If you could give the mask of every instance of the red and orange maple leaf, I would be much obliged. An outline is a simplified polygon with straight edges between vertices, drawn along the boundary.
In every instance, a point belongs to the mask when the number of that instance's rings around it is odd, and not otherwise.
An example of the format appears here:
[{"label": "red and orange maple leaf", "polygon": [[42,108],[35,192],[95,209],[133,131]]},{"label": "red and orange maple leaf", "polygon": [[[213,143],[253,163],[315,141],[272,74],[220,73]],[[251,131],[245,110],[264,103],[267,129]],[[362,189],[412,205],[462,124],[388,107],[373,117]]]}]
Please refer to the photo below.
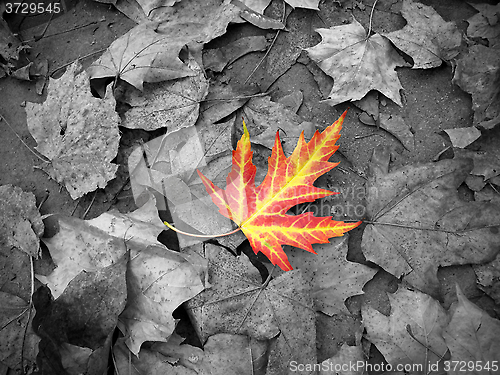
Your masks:
[{"label": "red and orange maple leaf", "polygon": [[249,133],[244,123],[244,133],[233,152],[231,170],[227,177],[225,190],[216,186],[198,170],[198,173],[213,201],[219,208],[219,212],[236,223],[247,237],[255,253],[261,252],[267,256],[271,263],[286,271],[293,270],[281,245],[285,244],[301,248],[315,254],[311,244],[316,243],[327,243],[329,238],[340,236],[362,223],[348,223],[332,220],[332,217],[316,217],[310,212],[297,215],[286,214],[289,209],[298,204],[311,201],[338,193],[322,189],[312,186],[316,179],[339,164],[328,162],[329,157],[340,147],[334,144],[340,137],[340,132],[346,111],[338,120],[321,133],[317,131],[309,142],[305,142],[304,133],[300,135],[298,143],[291,156],[286,158],[277,132],[271,156],[268,160],[268,172],[262,183],[255,187],[256,166],[252,162],[252,154]]}]

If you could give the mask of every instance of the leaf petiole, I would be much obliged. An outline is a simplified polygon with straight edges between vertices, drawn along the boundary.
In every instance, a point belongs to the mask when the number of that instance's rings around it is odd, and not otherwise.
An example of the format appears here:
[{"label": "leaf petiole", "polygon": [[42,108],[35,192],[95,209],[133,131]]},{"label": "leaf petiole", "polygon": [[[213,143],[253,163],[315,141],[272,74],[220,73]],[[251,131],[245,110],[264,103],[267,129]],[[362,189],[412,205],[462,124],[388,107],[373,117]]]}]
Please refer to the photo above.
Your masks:
[{"label": "leaf petiole", "polygon": [[222,234],[212,235],[201,235],[188,233],[175,228],[170,224],[168,222],[164,221],[163,223],[170,229],[178,233],[189,236],[193,237],[202,238],[213,238],[227,236],[233,234],[237,232],[241,229],[240,227],[230,232]]}]

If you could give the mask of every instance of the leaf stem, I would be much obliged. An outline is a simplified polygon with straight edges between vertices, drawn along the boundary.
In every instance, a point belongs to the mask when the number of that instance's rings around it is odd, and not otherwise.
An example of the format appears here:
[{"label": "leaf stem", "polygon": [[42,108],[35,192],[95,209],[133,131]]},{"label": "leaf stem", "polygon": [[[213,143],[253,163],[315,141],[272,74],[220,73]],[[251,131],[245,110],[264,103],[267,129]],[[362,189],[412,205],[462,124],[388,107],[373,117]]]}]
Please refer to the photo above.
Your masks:
[{"label": "leaf stem", "polygon": [[378,0],[375,0],[372,6],[372,7],[369,20],[369,27],[366,38],[368,39],[370,36],[370,35],[372,28],[373,15],[375,7],[376,4]]},{"label": "leaf stem", "polygon": [[163,223],[170,229],[178,233],[189,236],[193,237],[202,238],[213,238],[227,236],[235,233],[241,230],[240,226],[236,229],[230,232],[222,234],[212,235],[201,235],[189,233],[177,229],[167,222],[165,220]]}]

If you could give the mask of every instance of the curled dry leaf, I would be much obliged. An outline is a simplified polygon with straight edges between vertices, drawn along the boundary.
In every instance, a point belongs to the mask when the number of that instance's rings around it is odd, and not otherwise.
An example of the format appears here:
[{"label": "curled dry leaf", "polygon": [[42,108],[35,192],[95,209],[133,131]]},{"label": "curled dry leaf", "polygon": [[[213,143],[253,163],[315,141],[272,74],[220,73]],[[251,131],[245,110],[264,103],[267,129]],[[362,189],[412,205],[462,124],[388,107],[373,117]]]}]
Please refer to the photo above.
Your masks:
[{"label": "curled dry leaf", "polygon": [[445,22],[439,14],[433,8],[411,0],[404,0],[401,12],[402,16],[407,20],[407,25],[402,29],[388,33],[382,34],[393,42],[395,46],[410,56],[411,56],[414,62],[413,68],[426,69],[440,66],[443,60],[448,61],[457,55],[462,40],[461,35],[454,22]]},{"label": "curled dry leaf", "polygon": [[402,107],[400,93],[401,87],[395,68],[404,65],[404,61],[393,48],[388,40],[377,34],[367,37],[365,28],[354,17],[351,24],[315,30],[322,36],[322,41],[316,46],[306,49],[311,59],[315,61],[323,71],[334,79],[334,84],[326,102],[333,106],[346,101],[362,99],[370,90],[377,90]]},{"label": "curled dry leaf", "polygon": [[370,175],[367,187],[367,214],[369,222],[363,234],[362,247],[367,260],[372,261],[397,277],[404,275],[405,280],[421,290],[434,296],[438,295],[440,286],[437,276],[437,267],[442,266],[473,263],[478,264],[492,260],[500,250],[497,245],[500,240],[500,207],[487,202],[467,202],[460,199],[457,190],[473,168],[472,159],[455,159],[419,165],[410,165],[389,173],[389,151],[377,148],[374,153],[370,167]]},{"label": "curled dry leaf", "polygon": [[414,374],[443,374],[444,358],[448,348],[442,336],[444,330],[449,320],[448,316],[438,301],[423,293],[406,289],[400,287],[396,293],[388,295],[391,306],[390,316],[385,316],[369,305],[363,305],[362,310],[363,323],[367,331],[367,339],[371,341],[383,355],[393,369],[398,365],[413,364],[423,366]]},{"label": "curled dry leaf", "polygon": [[64,185],[73,199],[77,199],[87,193],[106,186],[107,182],[115,177],[117,165],[111,163],[117,154],[119,141],[119,133],[118,129],[119,117],[115,110],[115,101],[110,91],[103,100],[93,97],[90,91],[88,75],[84,72],[76,74],[80,67],[79,62],[74,62],[59,80],[50,79],[47,97],[43,104],[27,103],[26,108],[28,129],[38,144],[35,148],[50,160],[50,164],[41,166],[43,170],[47,172],[51,178]]},{"label": "curled dry leaf", "polygon": [[[125,342],[130,351],[137,356],[144,341],[166,341],[175,329],[176,322],[172,315],[173,311],[183,303],[195,296],[203,290],[206,270],[206,260],[194,255],[189,256],[169,250],[163,246],[149,246],[130,250],[130,259],[127,271],[127,304],[119,319],[118,326],[125,336]],[[190,260],[201,265],[200,269],[192,264]]]},{"label": "curled dry leaf", "polygon": [[127,33],[114,41],[99,59],[87,69],[91,80],[102,78],[110,78],[121,79],[129,83],[141,91],[145,82],[156,82],[197,75],[179,59],[179,53],[186,43],[184,38],[161,34],[155,30],[152,22],[138,25]]},{"label": "curled dry leaf", "polygon": [[487,129],[491,129],[500,123],[500,54],[498,49],[490,48],[480,45],[475,45],[469,48],[469,53],[464,56],[456,62],[456,68],[452,82],[456,84],[465,91],[472,95],[472,107],[474,111],[474,125],[483,127]]}]

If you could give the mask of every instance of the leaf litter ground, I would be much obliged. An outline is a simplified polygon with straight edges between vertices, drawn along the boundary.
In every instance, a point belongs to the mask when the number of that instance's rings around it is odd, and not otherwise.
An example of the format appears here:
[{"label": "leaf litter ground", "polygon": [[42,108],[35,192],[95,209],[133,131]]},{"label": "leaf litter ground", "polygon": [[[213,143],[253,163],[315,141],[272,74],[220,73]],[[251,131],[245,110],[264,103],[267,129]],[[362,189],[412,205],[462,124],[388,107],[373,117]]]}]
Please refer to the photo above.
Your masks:
[{"label": "leaf litter ground", "polygon": [[[237,22],[202,49],[202,44],[224,32],[235,8],[213,0],[203,12],[189,14],[181,1],[176,15],[160,12],[145,2],[136,10],[116,4],[129,18],[105,5],[85,1],[66,4],[66,12],[52,20],[44,37],[39,38],[46,19],[8,19],[32,48],[33,64],[25,70],[26,60],[15,61],[13,49],[0,51],[12,65],[2,65],[2,71],[32,82],[11,78],[0,79],[1,100],[2,206],[2,301],[14,308],[1,311],[2,326],[1,365],[31,369],[38,352],[38,373],[92,373],[93,369],[106,367],[112,350],[116,373],[151,373],[153,368],[166,373],[288,373],[291,362],[341,364],[371,358],[371,363],[427,363],[422,373],[452,373],[441,359],[491,362],[498,359],[499,276],[498,265],[498,220],[492,204],[499,201],[498,130],[498,59],[491,47],[497,45],[498,18],[488,16],[492,6],[409,2],[378,2],[370,19],[371,3],[363,1],[321,2],[309,1],[292,11],[301,2],[271,2],[264,16],[246,8],[244,19],[261,26],[285,22],[287,29],[278,32]],[[340,116],[348,99],[356,99],[347,114],[336,158],[342,164],[318,180],[317,186],[341,194],[295,208],[295,213],[311,212],[339,220],[367,221],[349,236],[315,247],[316,256],[298,249],[284,248],[295,270],[283,274],[253,254],[241,233],[207,244],[163,230],[162,220],[176,223],[189,232],[220,233],[232,230],[231,223],[217,216],[192,168],[196,168],[222,188],[231,163],[230,151],[241,136],[241,116],[247,121],[257,170],[256,181],[263,181],[276,129],[280,134],[286,156],[293,150],[299,130],[324,129]],[[64,174],[48,170],[66,189],[32,166],[47,166],[24,146],[39,147],[29,132],[36,115],[26,122],[26,113],[46,100],[36,94],[45,84],[44,65],[55,79],[63,73],[57,69],[87,55],[80,61],[95,77],[95,96],[105,96],[104,85],[118,75],[124,80],[110,85],[122,113],[122,125],[140,129],[115,128],[107,134],[116,143],[114,132],[120,131],[119,153],[111,164],[117,146],[95,146],[106,153],[92,155],[111,166],[116,177],[94,194],[91,187],[106,184],[88,179],[86,191],[76,182],[78,201],[71,198],[71,184],[92,171]],[[351,43],[353,54],[372,47],[380,36],[389,38],[403,52],[386,62],[395,66],[390,83],[383,77],[369,79],[370,65],[380,56],[358,61],[364,83],[358,87],[344,75],[354,69],[344,57],[333,70],[323,68],[309,51],[324,44],[326,32],[316,33],[316,29],[336,31],[359,24],[377,34]],[[154,21],[170,19],[170,26],[158,29],[163,35],[178,34],[170,48],[181,53],[151,61],[139,44],[130,43],[130,32],[144,32],[128,19],[144,22],[145,10]],[[72,124],[62,116],[52,137],[61,145],[41,152],[52,161],[66,158],[67,144],[59,141]],[[194,25],[218,13],[208,28],[187,27],[179,34],[179,25]],[[41,214],[58,214],[45,219],[44,241],[38,246],[41,229],[37,203]],[[150,49],[169,40],[147,32]],[[175,130],[196,122],[200,137],[195,141],[188,128]],[[243,51],[239,40],[250,37],[261,38],[252,43]],[[176,193],[165,194],[176,206],[167,208],[162,197],[165,189]],[[470,37],[456,47],[457,30]],[[195,59],[191,60],[180,47],[186,42]],[[202,76],[194,66],[215,67]],[[152,207],[151,190],[156,194],[158,214]],[[76,124],[82,106],[74,104]],[[253,2],[256,10],[266,6],[267,2]],[[171,63],[173,68],[159,72],[157,68]],[[108,179],[111,172],[94,168]],[[154,82],[172,77],[184,77],[174,81]],[[271,95],[251,97],[269,89]],[[96,120],[89,119],[90,136]],[[140,53],[134,63],[129,54]],[[87,143],[85,136],[73,142]],[[30,258],[41,251],[42,259]],[[488,57],[479,63],[476,55]]]}]

